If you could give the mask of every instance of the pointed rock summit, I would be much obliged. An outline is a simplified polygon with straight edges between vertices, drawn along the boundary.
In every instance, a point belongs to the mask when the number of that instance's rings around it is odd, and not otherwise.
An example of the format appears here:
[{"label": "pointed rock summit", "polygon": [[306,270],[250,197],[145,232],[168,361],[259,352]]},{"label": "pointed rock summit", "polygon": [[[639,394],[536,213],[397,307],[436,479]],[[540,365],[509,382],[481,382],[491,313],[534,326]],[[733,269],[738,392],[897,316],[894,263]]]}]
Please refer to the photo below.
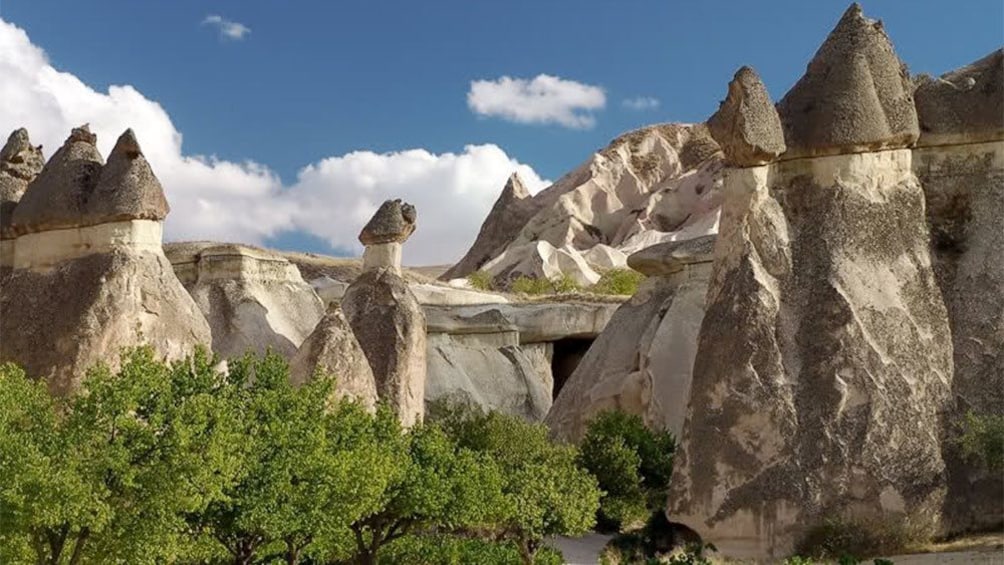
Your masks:
[{"label": "pointed rock summit", "polygon": [[918,139],[919,131],[911,84],[906,67],[898,58],[881,22],[867,19],[856,2],[851,5],[810,62],[805,74],[786,95],[777,106],[784,129],[784,138],[788,148],[784,158],[863,152],[911,146]]},{"label": "pointed rock summit", "polygon": [[103,168],[94,192],[88,203],[83,219],[85,226],[112,221],[140,219],[163,220],[169,212],[169,207],[161,185],[151,169],[132,130],[128,129],[121,135],[109,156],[107,164]]},{"label": "pointed rock summit", "polygon": [[417,216],[416,209],[408,203],[403,203],[401,199],[385,201],[370,220],[364,227],[359,235],[359,241],[366,246],[390,243],[402,243],[408,239],[415,229]]},{"label": "pointed rock summit", "polygon": [[11,225],[14,209],[22,197],[29,183],[40,173],[44,166],[44,160],[40,146],[36,147],[32,146],[26,129],[21,128],[12,132],[0,153],[0,239],[10,239],[14,234]]},{"label": "pointed rock summit", "polygon": [[35,180],[30,184],[12,216],[12,224],[17,234],[79,227],[85,205],[96,185],[100,176],[103,160],[96,147],[96,135],[91,133],[88,124],[73,130],[61,148],[55,153]]},{"label": "pointed rock summit", "polygon": [[464,277],[477,270],[497,255],[507,243],[516,237],[523,226],[537,210],[533,203],[532,198],[518,173],[514,172],[509,178],[481,227],[475,242],[464,257],[441,277],[445,280]]},{"label": "pointed rock summit", "polygon": [[998,49],[980,60],[945,74],[937,79],[926,76],[918,77],[915,97],[921,135],[918,146],[925,146],[956,143],[971,143],[1004,139],[1004,49]]},{"label": "pointed rock summit", "polygon": [[773,161],[786,150],[779,116],[761,79],[752,68],[745,66],[738,70],[728,87],[728,95],[708,122],[710,133],[725,154],[727,164],[737,167],[759,166]]}]

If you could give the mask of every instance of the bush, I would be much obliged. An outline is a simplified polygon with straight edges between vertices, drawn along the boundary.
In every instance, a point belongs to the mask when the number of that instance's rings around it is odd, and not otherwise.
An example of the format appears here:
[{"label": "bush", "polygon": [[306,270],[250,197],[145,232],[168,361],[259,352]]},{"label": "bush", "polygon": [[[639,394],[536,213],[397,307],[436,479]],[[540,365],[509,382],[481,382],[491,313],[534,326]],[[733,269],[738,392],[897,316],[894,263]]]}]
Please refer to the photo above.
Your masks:
[{"label": "bush", "polygon": [[990,471],[997,472],[1004,470],[1004,416],[998,415],[979,415],[969,411],[962,422],[962,432],[959,443],[964,454],[969,458],[977,460]]},{"label": "bush", "polygon": [[484,291],[490,291],[494,290],[494,286],[493,277],[487,272],[478,270],[473,272],[467,276],[467,281],[473,289]]},{"label": "bush", "polygon": [[589,288],[590,292],[609,295],[632,295],[636,293],[641,283],[645,278],[645,275],[631,269],[611,269],[603,273],[600,279],[596,284]]},{"label": "bush", "polygon": [[604,491],[598,516],[601,527],[614,531],[635,528],[653,513],[661,513],[665,505],[671,472],[675,441],[671,433],[662,431],[653,431],[647,428],[640,417],[617,411],[601,412],[589,425],[580,446],[579,464],[597,478],[600,488]]},{"label": "bush", "polygon": [[533,295],[544,295],[575,292],[581,289],[571,276],[563,275],[553,280],[542,277],[530,277],[522,275],[515,279],[509,286],[509,290],[514,293]]},{"label": "bush", "polygon": [[898,521],[880,522],[870,521],[866,522],[831,519],[818,526],[811,528],[795,546],[796,554],[818,560],[836,560],[841,563],[860,563],[862,558],[900,553],[907,549],[910,545],[928,536],[929,532],[919,531],[904,518]]}]

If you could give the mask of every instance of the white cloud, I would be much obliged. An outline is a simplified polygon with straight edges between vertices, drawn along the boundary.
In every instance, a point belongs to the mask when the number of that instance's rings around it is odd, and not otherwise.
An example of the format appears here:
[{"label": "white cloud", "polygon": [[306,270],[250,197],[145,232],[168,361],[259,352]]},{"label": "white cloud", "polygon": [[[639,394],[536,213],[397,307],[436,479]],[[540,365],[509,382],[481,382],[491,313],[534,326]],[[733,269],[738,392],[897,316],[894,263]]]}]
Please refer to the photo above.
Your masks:
[{"label": "white cloud", "polygon": [[210,25],[218,29],[221,38],[233,40],[241,40],[251,33],[251,29],[241,23],[226,19],[219,15],[209,15],[202,21],[202,25]]},{"label": "white cloud", "polygon": [[477,80],[471,82],[467,98],[469,108],[475,113],[482,116],[499,117],[516,123],[535,124],[558,124],[566,127],[579,129],[592,127],[596,124],[593,112],[603,109],[606,104],[606,97],[602,88],[545,74],[541,74],[531,80],[504,76],[495,80]]},{"label": "white cloud", "polygon": [[656,98],[639,96],[637,97],[626,99],[622,101],[622,105],[626,108],[638,111],[652,110],[658,108],[661,102]]},{"label": "white cloud", "polygon": [[42,143],[47,158],[63,143],[71,128],[87,122],[98,137],[98,148],[106,156],[120,133],[132,126],[165,191],[172,209],[165,226],[167,239],[210,239],[260,244],[270,237],[291,230],[318,236],[335,246],[361,251],[356,238],[359,230],[384,199],[401,197],[417,205],[420,228],[405,247],[405,261],[410,264],[445,263],[458,259],[471,244],[482,221],[511,172],[518,169],[532,191],[546,184],[530,167],[516,161],[495,145],[466,146],[461,153],[434,154],[420,149],[384,154],[362,151],[328,158],[302,168],[295,183],[286,187],[268,166],[250,161],[239,163],[183,153],[182,138],[164,109],[131,86],[110,86],[107,93],[97,92],[71,74],[53,69],[44,52],[32,43],[24,31],[0,19],[0,101],[0,137],[19,126],[27,126],[34,144]]}]

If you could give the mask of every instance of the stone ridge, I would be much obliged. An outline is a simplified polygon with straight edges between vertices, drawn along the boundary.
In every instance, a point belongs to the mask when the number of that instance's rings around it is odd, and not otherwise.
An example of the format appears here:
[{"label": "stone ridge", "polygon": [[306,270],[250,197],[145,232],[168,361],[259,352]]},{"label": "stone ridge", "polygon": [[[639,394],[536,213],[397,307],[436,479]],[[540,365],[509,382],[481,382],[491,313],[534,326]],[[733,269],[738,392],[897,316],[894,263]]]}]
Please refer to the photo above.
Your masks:
[{"label": "stone ridge", "polygon": [[40,173],[44,166],[44,159],[40,146],[36,147],[31,145],[27,129],[21,128],[11,133],[6,143],[0,152],[0,239],[8,239],[14,237],[11,225],[14,210],[24,193],[29,183]]},{"label": "stone ridge", "polygon": [[96,135],[86,125],[74,129],[64,144],[53,156],[38,176],[27,188],[13,215],[12,224],[17,234],[84,227],[119,221],[141,219],[161,221],[167,216],[169,208],[161,186],[146,160],[132,130],[128,130],[119,137],[106,165],[96,147]]},{"label": "stone ridge", "polygon": [[913,90],[906,67],[897,56],[881,22],[865,18],[860,7],[856,2],[846,12],[811,60],[804,75],[777,105],[784,131],[784,138],[788,148],[783,158],[863,152],[912,146],[919,136],[917,116],[912,94]]},{"label": "stone ridge", "polygon": [[628,257],[627,262],[628,266],[637,271],[649,276],[659,276],[671,274],[682,270],[686,265],[712,262],[714,246],[718,235],[708,235],[692,239],[662,243],[651,246],[634,253]]},{"label": "stone ridge", "polygon": [[365,246],[406,241],[415,230],[416,226],[417,214],[415,207],[407,203],[403,203],[401,199],[386,200],[379,208],[369,222],[364,226],[359,235],[359,241]]},{"label": "stone ridge", "polygon": [[729,84],[727,97],[707,122],[710,133],[725,154],[726,164],[741,167],[764,165],[774,160],[786,150],[780,119],[763,82],[752,68],[745,66],[738,70]]},{"label": "stone ridge", "polygon": [[921,132],[918,146],[991,141],[1004,139],[1004,49],[999,49],[977,61],[943,75],[936,79],[926,75],[918,77],[914,94]]}]

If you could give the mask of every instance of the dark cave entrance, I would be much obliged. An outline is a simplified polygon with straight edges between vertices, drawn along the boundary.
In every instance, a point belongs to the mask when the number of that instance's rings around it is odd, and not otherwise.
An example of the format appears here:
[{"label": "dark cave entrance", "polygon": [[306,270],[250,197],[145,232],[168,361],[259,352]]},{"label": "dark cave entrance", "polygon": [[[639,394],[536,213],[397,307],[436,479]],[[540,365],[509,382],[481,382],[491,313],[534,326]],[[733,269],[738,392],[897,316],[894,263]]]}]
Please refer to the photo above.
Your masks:
[{"label": "dark cave entrance", "polygon": [[553,379],[553,398],[556,399],[559,393],[582,359],[594,340],[593,338],[567,338],[553,342],[553,351],[551,364]]}]

